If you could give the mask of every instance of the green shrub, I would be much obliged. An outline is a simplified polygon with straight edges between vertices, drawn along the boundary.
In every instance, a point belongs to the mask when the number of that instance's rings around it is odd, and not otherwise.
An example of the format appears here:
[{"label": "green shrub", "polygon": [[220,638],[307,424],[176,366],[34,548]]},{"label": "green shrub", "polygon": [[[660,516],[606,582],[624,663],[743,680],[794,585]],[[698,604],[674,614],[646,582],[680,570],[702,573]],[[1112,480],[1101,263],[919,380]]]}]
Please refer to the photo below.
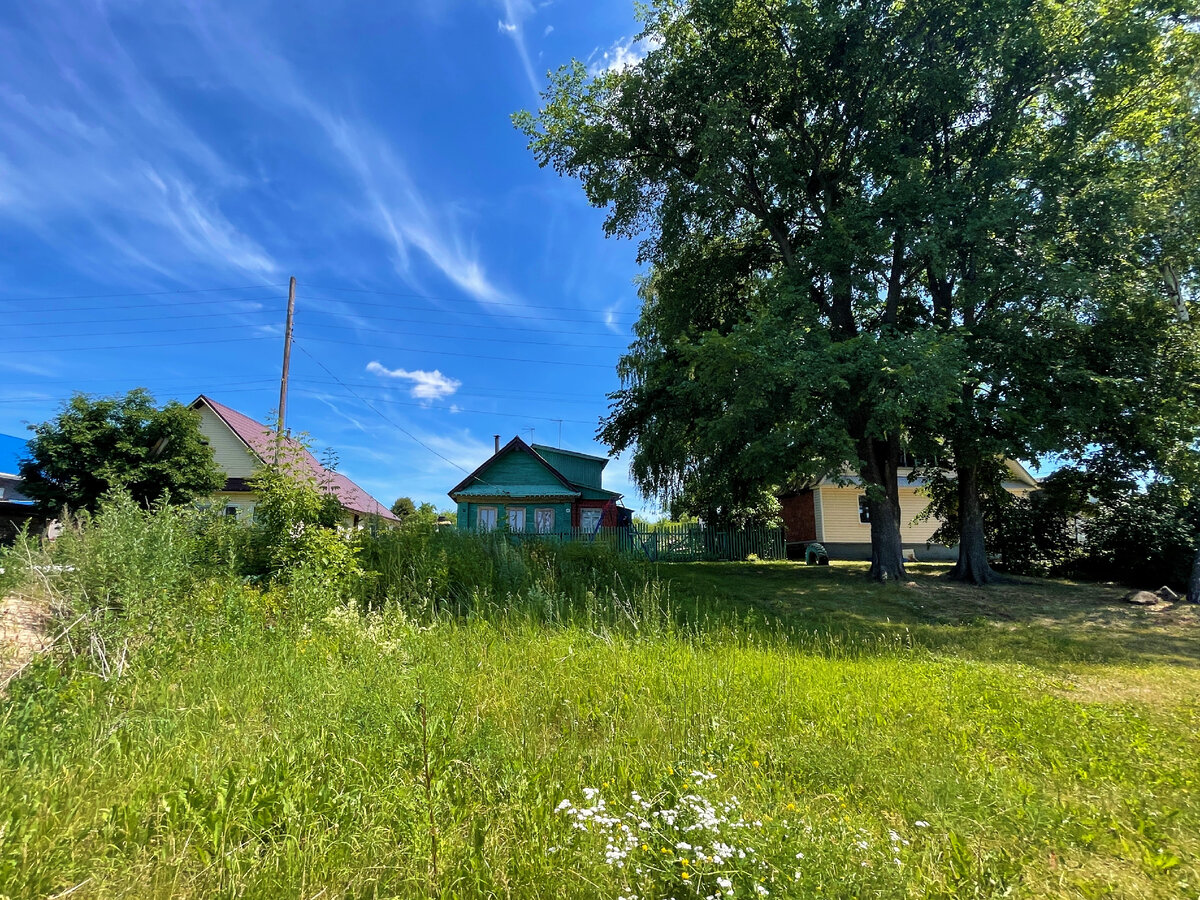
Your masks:
[{"label": "green shrub", "polygon": [[148,509],[141,508],[127,493],[115,489],[104,496],[95,515],[82,513],[71,519],[53,546],[55,585],[79,612],[114,613],[141,629],[150,629],[175,607],[186,602],[197,578],[209,574],[207,560],[198,552],[204,514],[189,507],[174,507],[161,502]]}]

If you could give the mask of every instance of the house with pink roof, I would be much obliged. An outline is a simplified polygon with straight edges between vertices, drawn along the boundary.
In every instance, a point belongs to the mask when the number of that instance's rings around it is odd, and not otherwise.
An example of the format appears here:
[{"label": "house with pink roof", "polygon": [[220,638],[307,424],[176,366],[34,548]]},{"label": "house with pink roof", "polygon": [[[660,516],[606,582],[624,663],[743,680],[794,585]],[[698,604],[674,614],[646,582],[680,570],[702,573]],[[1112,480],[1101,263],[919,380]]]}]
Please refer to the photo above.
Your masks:
[{"label": "house with pink roof", "polygon": [[[214,496],[223,504],[225,515],[248,519],[252,517],[256,499],[249,482],[261,466],[274,459],[276,452],[276,437],[272,428],[202,394],[189,406],[200,413],[200,433],[213,451],[216,461],[226,475],[225,489]],[[337,496],[346,514],[342,524],[356,528],[372,517],[391,522],[397,521],[387,505],[380,502],[346,476],[323,466],[309,450],[297,441],[284,437],[283,443],[289,453],[311,472],[316,481]]]}]

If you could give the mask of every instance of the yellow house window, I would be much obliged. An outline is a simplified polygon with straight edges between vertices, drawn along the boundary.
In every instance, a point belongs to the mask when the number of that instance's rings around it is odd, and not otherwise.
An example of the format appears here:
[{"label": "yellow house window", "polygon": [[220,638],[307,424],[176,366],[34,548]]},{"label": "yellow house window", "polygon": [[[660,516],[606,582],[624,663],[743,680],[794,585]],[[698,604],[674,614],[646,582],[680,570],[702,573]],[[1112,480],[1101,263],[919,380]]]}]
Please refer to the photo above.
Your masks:
[{"label": "yellow house window", "polygon": [[866,495],[860,495],[858,499],[859,521],[864,524],[870,524],[870,513]]}]

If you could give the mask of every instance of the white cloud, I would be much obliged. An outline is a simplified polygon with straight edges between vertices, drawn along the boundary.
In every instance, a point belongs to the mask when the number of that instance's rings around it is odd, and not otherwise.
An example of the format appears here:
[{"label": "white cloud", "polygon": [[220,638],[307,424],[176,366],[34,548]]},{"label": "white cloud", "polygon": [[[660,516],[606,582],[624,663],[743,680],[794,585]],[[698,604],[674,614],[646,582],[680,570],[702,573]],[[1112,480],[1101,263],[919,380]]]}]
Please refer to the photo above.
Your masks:
[{"label": "white cloud", "polygon": [[543,36],[549,36],[555,30],[553,25],[547,25],[543,32]]},{"label": "white cloud", "polygon": [[422,370],[388,369],[377,361],[372,361],[366,367],[367,371],[382,377],[411,381],[410,397],[429,402],[445,398],[454,394],[461,385],[461,381],[445,376],[438,370],[428,371]]},{"label": "white cloud", "polygon": [[648,53],[659,46],[658,41],[639,39],[633,37],[621,37],[607,50],[594,59],[596,50],[589,59],[588,72],[593,76],[607,72],[622,71],[641,62]]},{"label": "white cloud", "polygon": [[530,0],[501,0],[505,17],[499,23],[501,33],[505,34],[512,39],[527,79],[535,94],[540,94],[542,86],[535,74],[525,39],[523,22],[537,13]]},{"label": "white cloud", "polygon": [[[368,211],[367,220],[379,236],[394,248],[396,270],[411,282],[411,250],[421,253],[445,278],[482,304],[512,305],[514,299],[492,282],[478,256],[478,252],[458,223],[454,203],[428,197],[386,139],[367,124],[351,120],[317,101],[304,87],[287,61],[272,47],[256,37],[253,32],[207,7],[194,8],[195,26],[217,71],[222,72],[231,85],[253,97],[267,112],[277,114],[280,108],[293,109],[318,127],[340,162],[359,182],[363,196],[347,214],[359,218],[363,209]],[[510,16],[507,21],[519,27],[519,22]],[[512,9],[519,13],[525,8],[515,4]]]},{"label": "white cloud", "polygon": [[[44,16],[31,19],[25,40],[7,40],[0,52],[0,118],[6,123],[0,143],[0,215],[68,250],[75,264],[108,270],[114,267],[179,276],[198,267],[231,271],[259,279],[279,271],[272,257],[230,219],[222,208],[236,201],[246,179],[202,140],[161,95],[111,27],[103,5],[57,9],[47,0]],[[89,251],[87,242],[65,238],[71,228],[89,231],[108,247]]]}]

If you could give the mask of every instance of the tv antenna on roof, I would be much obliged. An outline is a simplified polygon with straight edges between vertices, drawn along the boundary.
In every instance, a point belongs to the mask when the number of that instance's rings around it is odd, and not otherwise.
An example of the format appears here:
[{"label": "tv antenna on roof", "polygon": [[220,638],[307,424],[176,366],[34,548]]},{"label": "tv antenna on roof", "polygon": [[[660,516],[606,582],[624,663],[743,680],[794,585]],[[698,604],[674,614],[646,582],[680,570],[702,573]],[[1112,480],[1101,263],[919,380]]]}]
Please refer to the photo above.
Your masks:
[{"label": "tv antenna on roof", "polygon": [[558,442],[556,446],[562,450],[562,431],[563,419],[559,419],[554,419],[558,424]]},{"label": "tv antenna on roof", "polygon": [[527,430],[529,433],[529,442],[531,445],[534,441],[534,433],[535,429],[531,426],[527,426],[521,430]]}]

